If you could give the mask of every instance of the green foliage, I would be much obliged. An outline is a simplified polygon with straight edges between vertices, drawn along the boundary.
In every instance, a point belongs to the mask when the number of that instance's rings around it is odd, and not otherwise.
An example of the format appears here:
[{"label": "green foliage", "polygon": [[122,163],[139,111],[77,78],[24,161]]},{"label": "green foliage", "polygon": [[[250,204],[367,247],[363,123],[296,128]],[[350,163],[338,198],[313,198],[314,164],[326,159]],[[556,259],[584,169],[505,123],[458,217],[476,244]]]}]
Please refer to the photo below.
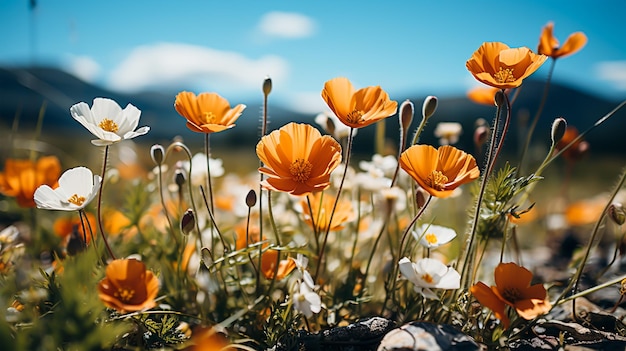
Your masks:
[{"label": "green foliage", "polygon": [[[491,238],[504,238],[506,233],[509,215],[518,218],[522,214],[530,210],[535,205],[533,204],[522,210],[520,210],[516,202],[518,196],[525,190],[527,186],[541,179],[533,174],[522,177],[516,177],[516,169],[507,162],[502,169],[498,170],[489,180],[484,195],[477,230],[477,236],[484,240]],[[477,191],[476,187],[473,188]]]}]

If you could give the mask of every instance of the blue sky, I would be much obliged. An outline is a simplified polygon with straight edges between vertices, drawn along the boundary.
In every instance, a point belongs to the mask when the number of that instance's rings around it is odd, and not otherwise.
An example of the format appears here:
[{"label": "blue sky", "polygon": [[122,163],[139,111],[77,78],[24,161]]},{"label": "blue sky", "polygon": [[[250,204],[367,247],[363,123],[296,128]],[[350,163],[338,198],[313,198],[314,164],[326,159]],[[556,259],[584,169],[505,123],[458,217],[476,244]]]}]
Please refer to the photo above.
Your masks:
[{"label": "blue sky", "polygon": [[[0,65],[26,65],[34,63],[58,66],[87,80],[107,88],[131,93],[148,89],[190,90],[195,92],[216,91],[233,103],[261,97],[261,84],[265,76],[272,77],[274,89],[270,98],[290,107],[312,112],[324,108],[319,94],[325,81],[338,76],[347,76],[357,88],[370,85],[380,85],[396,100],[411,94],[456,95],[478,84],[465,69],[465,62],[483,41],[501,41],[513,47],[526,45],[535,51],[542,27],[549,21],[555,22],[555,34],[562,44],[571,32],[582,31],[589,37],[588,45],[576,55],[559,59],[554,75],[555,80],[570,83],[595,94],[620,99],[626,98],[626,37],[622,22],[626,7],[626,1],[549,1],[537,0],[520,2],[496,1],[299,1],[202,1],[198,0],[102,1],[38,0],[34,11],[30,11],[27,0],[3,0],[0,5]],[[546,76],[548,64],[535,74]]]}]

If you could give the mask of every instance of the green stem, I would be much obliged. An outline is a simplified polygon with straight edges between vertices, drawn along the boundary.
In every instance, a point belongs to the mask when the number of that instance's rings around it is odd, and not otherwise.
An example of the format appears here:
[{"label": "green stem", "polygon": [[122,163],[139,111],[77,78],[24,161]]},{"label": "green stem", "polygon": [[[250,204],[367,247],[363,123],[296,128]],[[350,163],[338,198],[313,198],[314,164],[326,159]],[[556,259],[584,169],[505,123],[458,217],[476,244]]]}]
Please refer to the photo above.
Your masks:
[{"label": "green stem", "polygon": [[551,84],[551,80],[556,62],[556,59],[553,59],[551,63],[543,93],[541,101],[528,130],[526,139],[520,157],[519,166],[517,174],[521,174],[522,172],[526,154],[530,145],[533,134],[546,102],[549,90]]},{"label": "green stem", "polygon": [[97,221],[101,235],[105,244],[105,246],[111,258],[115,260],[116,258],[110,246],[106,237],[106,234],[103,228],[101,211],[102,207],[102,200],[103,188],[105,181],[105,177],[108,159],[109,145],[106,145],[104,155],[103,165],[101,177],[101,181],[98,194],[97,207]]},{"label": "green stem", "polygon": [[333,217],[340,198],[343,186],[349,166],[350,161],[353,136],[354,128],[351,127],[348,137],[347,146],[346,156],[344,166],[344,170],[334,203],[333,208],[329,216],[327,229],[326,229],[322,245],[318,255],[318,263],[313,279],[314,283],[317,280],[323,260],[323,257],[332,222]]}]

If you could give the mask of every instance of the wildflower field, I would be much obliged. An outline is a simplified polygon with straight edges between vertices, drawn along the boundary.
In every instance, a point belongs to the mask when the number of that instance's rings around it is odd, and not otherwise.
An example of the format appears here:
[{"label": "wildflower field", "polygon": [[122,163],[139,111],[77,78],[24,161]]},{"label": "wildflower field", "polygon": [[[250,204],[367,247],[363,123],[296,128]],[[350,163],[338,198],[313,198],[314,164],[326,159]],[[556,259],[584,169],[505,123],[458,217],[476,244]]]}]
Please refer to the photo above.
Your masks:
[{"label": "wildflower field", "polygon": [[[320,350],[392,350],[566,349],[576,345],[608,350],[626,348],[623,301],[626,292],[624,211],[626,169],[603,173],[596,197],[572,203],[565,195],[577,181],[575,167],[588,151],[585,134],[601,131],[626,100],[601,116],[594,116],[583,131],[568,126],[567,117],[541,116],[544,105],[549,103],[550,76],[560,60],[584,48],[587,40],[583,32],[573,33],[560,46],[550,22],[542,31],[537,49],[512,48],[501,42],[485,42],[467,57],[466,70],[484,86],[467,94],[474,102],[494,107],[492,121],[478,120],[473,131],[473,150],[456,148],[461,125],[437,121],[438,97],[430,96],[423,101],[396,101],[380,86],[355,87],[347,77],[329,77],[319,92],[333,114],[313,115],[308,123],[291,122],[269,129],[267,111],[273,87],[271,77],[258,84],[264,101],[257,145],[245,155],[231,154],[226,160],[213,156],[213,133],[228,133],[247,108],[212,92],[181,92],[172,98],[172,108],[197,138],[191,143],[173,138],[168,145],[149,145],[140,151],[151,167],[116,162],[121,147],[148,134],[151,128],[142,124],[140,109],[131,103],[123,107],[107,97],[95,96],[93,101],[77,102],[66,113],[93,139],[75,150],[92,149],[83,165],[67,168],[63,156],[14,146],[0,169],[2,223],[0,229],[0,344],[13,350]],[[522,146],[514,155],[503,151],[523,82],[545,63],[551,65],[539,109],[533,112]],[[364,128],[383,130],[387,118],[396,118],[400,127],[394,151],[383,148],[381,139],[359,139]],[[539,123],[550,123],[549,148],[541,163],[530,162],[527,157],[534,131]],[[437,145],[422,144],[419,137],[427,124],[436,124]],[[356,144],[375,144],[376,154],[356,156],[353,150]]]}]

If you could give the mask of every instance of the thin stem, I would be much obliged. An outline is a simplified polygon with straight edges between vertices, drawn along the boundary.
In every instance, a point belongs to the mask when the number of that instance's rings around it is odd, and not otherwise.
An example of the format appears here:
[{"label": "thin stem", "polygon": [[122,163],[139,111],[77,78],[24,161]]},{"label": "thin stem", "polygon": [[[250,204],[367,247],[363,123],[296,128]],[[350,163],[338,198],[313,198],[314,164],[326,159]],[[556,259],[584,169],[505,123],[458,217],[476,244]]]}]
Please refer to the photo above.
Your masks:
[{"label": "thin stem", "polygon": [[223,246],[223,250],[225,254],[229,251],[229,247],[226,242],[215,221],[215,216],[214,218],[213,211],[209,208],[209,204],[203,187],[201,186],[200,188],[203,199],[204,199],[205,205],[209,214],[211,222],[210,222],[212,226],[217,233]]},{"label": "thin stem", "polygon": [[[505,102],[506,102],[507,110],[505,119],[505,123],[502,130],[502,133],[499,139],[498,145],[492,158],[489,170],[486,174],[491,174],[491,173],[503,146],[503,143],[507,134],[511,118],[511,106],[510,101],[507,94],[503,94]],[[498,131],[496,130],[493,132],[495,133]]]},{"label": "thin stem", "polygon": [[[608,212],[608,210],[619,190],[620,190],[626,179],[626,167],[622,172],[619,182],[612,193],[600,217],[596,223],[588,242],[583,258],[580,262],[574,277],[557,301],[561,299],[569,290],[571,288],[573,292],[576,292],[583,271],[590,254],[592,248],[601,225]],[[575,299],[572,299],[573,305],[572,313],[576,318]]]},{"label": "thin stem", "polygon": [[323,242],[318,254],[318,264],[315,273],[313,277],[313,281],[316,281],[320,272],[320,268],[321,268],[326,245],[332,223],[332,220],[337,206],[340,199],[341,193],[348,169],[350,161],[353,136],[354,128],[351,127],[348,137],[347,146],[346,156],[344,166],[344,170],[332,210],[329,216],[327,229],[326,229]]},{"label": "thin stem", "polygon": [[539,120],[546,102],[549,90],[551,84],[551,80],[556,62],[556,59],[552,59],[551,63],[543,93],[541,101],[528,130],[527,136],[523,147],[521,152],[518,171],[517,173],[520,174],[522,172],[526,154],[528,150],[534,131]]},{"label": "thin stem", "polygon": [[172,222],[167,209],[163,192],[162,171],[161,164],[157,165],[158,174],[157,178],[158,184],[160,201],[163,209],[164,214],[168,223],[169,227],[170,234],[173,238],[177,246],[181,246],[180,245],[179,241],[174,231]]},{"label": "thin stem", "polygon": [[108,159],[109,145],[106,145],[105,148],[101,180],[98,194],[97,207],[97,221],[100,232],[106,248],[111,258],[114,260],[116,259],[114,254],[107,240],[105,232],[103,228],[101,211],[102,205],[102,198],[103,188],[105,181],[106,168]]},{"label": "thin stem", "polygon": [[491,138],[487,154],[487,158],[484,172],[481,181],[480,189],[477,198],[475,206],[475,211],[473,216],[472,223],[467,245],[465,248],[465,257],[461,273],[461,286],[467,285],[467,289],[473,280],[467,277],[468,272],[472,272],[468,268],[472,250],[474,246],[474,242],[479,221],[483,198],[489,176],[489,172],[494,159],[493,158],[495,152],[497,132],[499,127],[501,110],[501,106],[497,104],[496,111]]}]

